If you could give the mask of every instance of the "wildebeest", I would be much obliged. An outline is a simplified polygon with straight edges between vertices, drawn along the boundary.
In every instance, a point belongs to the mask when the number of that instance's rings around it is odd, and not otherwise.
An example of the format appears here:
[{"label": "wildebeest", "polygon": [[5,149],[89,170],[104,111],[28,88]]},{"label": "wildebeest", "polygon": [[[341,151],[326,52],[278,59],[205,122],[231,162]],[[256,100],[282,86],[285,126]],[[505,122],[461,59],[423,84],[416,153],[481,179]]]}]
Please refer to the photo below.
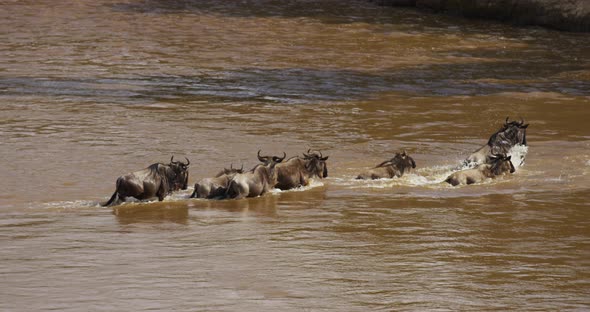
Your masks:
[{"label": "wildebeest", "polygon": [[[503,126],[498,131],[491,135],[486,145],[483,146],[473,153],[465,160],[464,164],[468,165],[471,164],[475,165],[485,163],[491,163],[492,159],[491,156],[498,154],[508,153],[511,148],[518,144],[527,145],[526,134],[526,130],[529,124],[524,124],[524,120],[518,121],[509,121],[509,117],[507,117]],[[525,160],[523,159],[520,164]]]},{"label": "wildebeest", "polygon": [[387,160],[372,168],[367,171],[363,172],[356,177],[356,179],[377,179],[399,177],[403,176],[404,172],[409,172],[416,167],[415,160],[407,154],[405,150],[403,150],[402,153],[396,153],[394,157],[389,160]]},{"label": "wildebeest", "polygon": [[248,197],[255,197],[263,194],[274,188],[277,182],[277,177],[275,165],[283,161],[286,156],[285,152],[283,157],[273,156],[260,156],[260,149],[257,154],[259,160],[263,163],[256,166],[250,171],[240,174],[236,174],[229,183],[226,193],[226,197],[238,199]]},{"label": "wildebeest", "polygon": [[320,151],[319,153],[313,152],[312,154],[310,149],[307,153],[303,153],[303,158],[296,156],[291,158],[286,161],[276,165],[275,169],[277,172],[277,183],[274,187],[285,190],[308,185],[309,179],[314,177],[325,178],[328,176],[328,171],[326,161],[329,157],[329,156],[324,157]]},{"label": "wildebeest", "polygon": [[170,193],[180,189],[187,190],[188,178],[188,169],[191,162],[186,158],[187,162],[173,161],[173,155],[169,164],[157,163],[151,165],[145,169],[127,174],[119,177],[116,182],[116,189],[111,198],[102,206],[108,206],[117,200],[124,202],[127,197],[133,197],[140,200],[149,199],[157,196],[160,202]]},{"label": "wildebeest", "polygon": [[507,156],[506,154],[490,155],[491,163],[479,164],[475,168],[458,171],[451,174],[445,181],[446,182],[454,186],[468,184],[478,183],[490,178],[492,179],[510,172],[511,173],[515,173],[515,168],[511,160],[511,156]]},{"label": "wildebeest", "polygon": [[195,182],[194,191],[189,198],[212,198],[224,196],[228,185],[232,178],[237,174],[243,173],[243,166],[239,169],[234,168],[230,165],[230,169],[225,168],[218,173],[215,177],[211,178],[205,178],[196,183]]}]

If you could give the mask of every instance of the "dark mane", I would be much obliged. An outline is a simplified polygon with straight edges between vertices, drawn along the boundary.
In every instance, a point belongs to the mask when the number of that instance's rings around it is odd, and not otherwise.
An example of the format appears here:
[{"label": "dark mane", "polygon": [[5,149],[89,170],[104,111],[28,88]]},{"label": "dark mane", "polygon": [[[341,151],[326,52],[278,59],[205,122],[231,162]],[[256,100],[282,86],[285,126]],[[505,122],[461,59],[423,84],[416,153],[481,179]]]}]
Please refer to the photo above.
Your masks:
[{"label": "dark mane", "polygon": [[[511,147],[517,144],[526,144],[526,129],[529,124],[524,124],[524,120],[518,121],[508,121],[509,119],[507,117],[506,121],[500,129],[490,136],[487,145],[491,147],[498,147],[504,150],[492,152],[494,153],[505,152]],[[519,138],[519,133],[523,130],[522,137],[523,138]]]},{"label": "dark mane", "polygon": [[148,169],[152,174],[155,173],[159,173],[159,168],[160,164],[162,166],[168,167],[168,165],[161,163],[155,163],[145,168]]},{"label": "dark mane", "polygon": [[176,176],[176,174],[169,165],[161,163],[155,163],[145,168],[149,171],[150,175],[156,175],[160,177],[165,185],[166,185],[168,190],[174,190],[174,178],[170,175]]},{"label": "dark mane", "polygon": [[265,166],[262,164],[259,164],[255,165],[251,170],[247,171],[252,173],[255,172],[256,169],[260,166]]},{"label": "dark mane", "polygon": [[390,167],[393,166],[392,159],[384,161],[383,162],[379,164],[372,168]]},{"label": "dark mane", "polygon": [[213,177],[217,177],[215,178],[222,176],[226,174],[226,170],[224,169],[222,170]]}]

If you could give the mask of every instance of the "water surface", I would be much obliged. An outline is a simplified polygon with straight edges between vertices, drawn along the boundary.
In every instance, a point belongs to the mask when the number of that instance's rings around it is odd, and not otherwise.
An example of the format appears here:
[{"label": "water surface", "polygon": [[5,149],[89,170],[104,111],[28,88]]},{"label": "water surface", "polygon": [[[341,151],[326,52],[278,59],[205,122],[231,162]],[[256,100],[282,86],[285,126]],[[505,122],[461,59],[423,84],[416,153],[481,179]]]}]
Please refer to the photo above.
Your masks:
[{"label": "water surface", "polygon": [[[547,310],[584,310],[590,308],[590,213],[588,199],[590,184],[590,61],[588,35],[465,20],[374,6],[364,1],[154,1],[8,1],[0,2],[0,191],[0,311],[151,310],[188,311]],[[97,205],[111,196],[117,176],[177,157],[191,159],[190,184],[230,166],[254,167],[257,153],[297,155],[311,148],[321,150],[328,158],[329,178],[297,191],[277,192],[248,200],[216,201],[187,199],[192,189],[169,196],[164,202],[130,203],[108,209]],[[512,176],[473,186],[453,188],[441,182],[471,152],[480,147],[508,116],[529,122],[526,163]],[[360,171],[375,165],[404,148],[415,158],[419,170],[398,180],[354,181]]]}]

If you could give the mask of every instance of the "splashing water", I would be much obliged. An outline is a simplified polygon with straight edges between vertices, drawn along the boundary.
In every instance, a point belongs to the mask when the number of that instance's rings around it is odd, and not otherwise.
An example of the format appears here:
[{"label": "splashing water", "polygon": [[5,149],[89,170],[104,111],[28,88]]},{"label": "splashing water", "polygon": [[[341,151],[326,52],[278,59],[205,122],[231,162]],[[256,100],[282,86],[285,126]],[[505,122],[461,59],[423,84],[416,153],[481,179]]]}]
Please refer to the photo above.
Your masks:
[{"label": "splashing water", "polygon": [[520,167],[524,166],[526,156],[528,152],[528,146],[519,144],[514,146],[509,150],[508,155],[513,157],[511,159],[516,170]]},{"label": "splashing water", "polygon": [[[443,183],[448,176],[454,172],[473,168],[477,165],[470,163],[468,164],[463,164],[459,167],[452,165],[435,166],[420,168],[412,173],[404,175],[400,178],[369,180],[359,180],[351,178],[332,178],[331,181],[336,184],[348,186],[352,188],[388,188],[398,186],[429,186],[427,187],[446,186],[448,185]],[[512,160],[516,170],[520,167],[524,166],[525,159],[528,152],[528,146],[522,145],[516,145],[509,150],[508,155],[512,156]]]},{"label": "splashing water", "polygon": [[86,208],[101,208],[99,201],[81,200],[74,200],[70,201],[49,202],[43,203],[31,203],[30,207],[41,207],[45,209],[52,210],[61,210],[59,211]]},{"label": "splashing water", "polygon": [[324,186],[324,184],[322,181],[314,179],[310,179],[309,184],[305,186],[301,186],[293,189],[287,190],[280,190],[282,189],[275,188],[269,191],[270,194],[276,195],[283,192],[298,192],[305,191],[318,187]]}]

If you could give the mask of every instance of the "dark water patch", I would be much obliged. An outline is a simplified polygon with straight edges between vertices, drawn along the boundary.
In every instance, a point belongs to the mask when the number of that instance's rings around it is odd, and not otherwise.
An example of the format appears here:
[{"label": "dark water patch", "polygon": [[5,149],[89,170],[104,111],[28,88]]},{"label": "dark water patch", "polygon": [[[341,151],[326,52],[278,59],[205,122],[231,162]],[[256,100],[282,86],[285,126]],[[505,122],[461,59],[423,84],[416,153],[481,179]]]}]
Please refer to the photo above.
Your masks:
[{"label": "dark water patch", "polygon": [[292,0],[284,1],[266,0],[227,1],[197,0],[176,0],[170,1],[148,0],[140,0],[131,2],[117,3],[109,5],[113,10],[120,12],[130,12],[148,14],[214,14],[229,17],[239,17],[243,18],[254,17],[311,18],[324,23],[340,23],[363,22],[374,20],[370,13],[379,14],[380,9],[367,5],[362,1],[350,1],[346,2],[331,0],[326,1]]},{"label": "dark water patch", "polygon": [[566,95],[581,96],[590,96],[590,80],[561,77],[560,74],[585,69],[577,65],[559,66],[513,61],[500,61],[410,66],[405,68],[367,72],[349,70],[311,69],[306,68],[292,69],[265,69],[261,68],[219,72],[213,76],[209,74],[198,76],[151,76],[123,79],[65,79],[20,77],[16,78],[0,78],[1,96],[21,96],[42,95],[52,97],[90,97],[122,103],[129,103],[145,101],[163,101],[179,99],[198,101],[232,101],[275,102],[289,104],[368,99],[382,92],[400,92],[409,96],[438,96],[481,95],[504,92],[554,92]]}]

